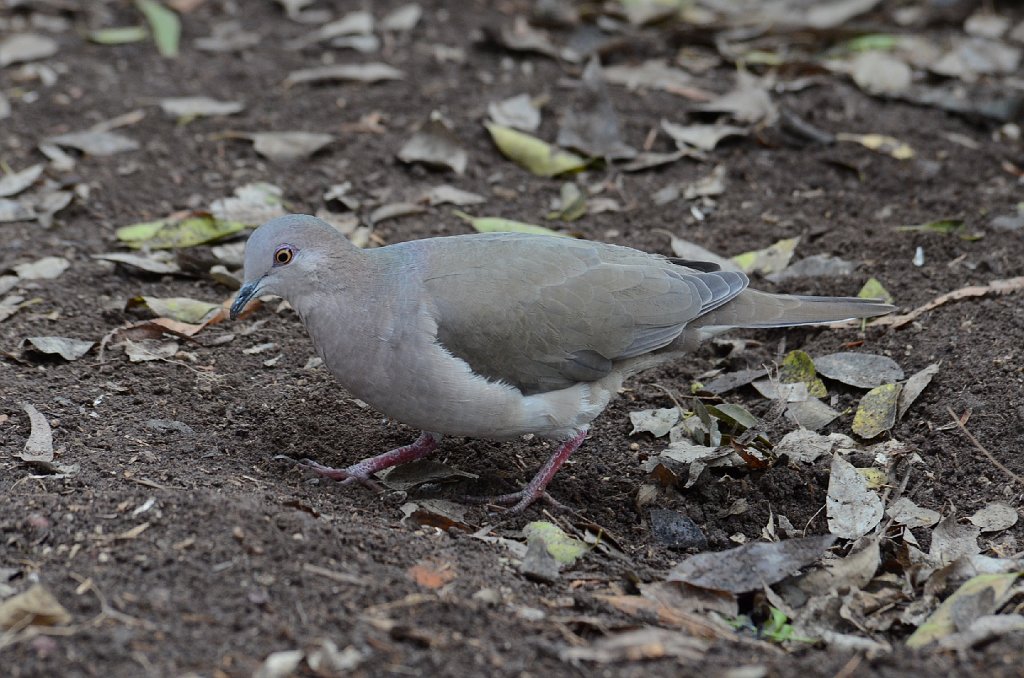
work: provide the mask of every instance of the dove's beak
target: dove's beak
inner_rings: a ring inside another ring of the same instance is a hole
[[[254,281],[247,283],[241,287],[235,299],[230,308],[229,315],[232,320],[235,320],[252,298],[256,296],[259,291],[259,286],[262,281],[262,277]]]

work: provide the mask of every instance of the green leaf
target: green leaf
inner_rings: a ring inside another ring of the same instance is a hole
[[[464,212],[455,210],[453,214],[469,224],[476,230],[483,233],[498,232],[512,232],[554,236],[561,237],[570,237],[566,234],[560,233],[541,226],[498,217],[474,217]]]
[[[145,40],[149,35],[148,30],[143,26],[126,26],[101,29],[91,31],[88,35],[89,40],[96,43],[106,45],[118,45],[139,42]]]
[[[788,265],[800,240],[799,236],[780,240],[766,248],[759,250],[749,251],[732,257],[732,261],[745,273],[760,273],[766,275],[779,272],[785,269]]]
[[[852,52],[885,51],[891,50],[897,46],[901,40],[900,36],[892,34],[866,34],[846,41],[837,46],[833,51],[840,52]]]
[[[160,317],[164,317],[181,322],[192,324],[201,324],[220,309],[222,305],[183,297],[161,298],[146,296],[140,296],[129,299],[128,308],[144,306]]]
[[[582,170],[589,164],[589,160],[574,153],[560,149],[530,135],[511,128],[491,123],[484,124],[496,145],[504,155],[537,176],[548,177]]]
[[[871,439],[892,428],[895,423],[899,396],[902,389],[902,384],[884,384],[871,390],[862,398],[855,414],[852,429],[855,434],[866,439]]]
[[[893,297],[875,277],[871,277],[866,282],[860,291],[857,295],[859,298],[870,299],[880,299],[890,304],[894,301]]]
[[[168,249],[189,247],[216,241],[244,230],[247,226],[243,222],[219,220],[208,214],[177,219],[170,218],[158,221],[138,223],[117,229],[116,234],[117,238],[132,248]]]
[[[155,0],[135,0],[135,6],[145,17],[153,34],[156,46],[160,54],[165,57],[174,57],[178,56],[181,28],[180,19],[176,13]]]
[[[963,240],[972,241],[981,239],[984,235],[980,233],[970,233],[966,232],[966,225],[962,219],[945,219],[922,224],[897,226],[893,230],[904,232],[927,232],[943,234],[955,234]]]
[[[808,395],[818,398],[827,396],[827,390],[821,379],[817,376],[815,367],[812,359],[806,352],[799,350],[789,351],[785,357],[779,371],[779,382],[784,383],[806,383]]]
[[[542,542],[551,556],[562,565],[570,565],[588,552],[588,548],[585,543],[568,535],[555,524],[545,521],[536,521],[530,523],[523,528],[523,532],[529,543],[536,541]]]
[[[740,405],[731,403],[724,403],[717,405],[707,405],[708,412],[731,426],[736,426],[740,432],[756,426],[759,422],[758,418],[752,414],[746,409]]]

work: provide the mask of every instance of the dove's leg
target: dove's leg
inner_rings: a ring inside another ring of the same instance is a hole
[[[310,459],[301,460],[300,464],[322,476],[347,484],[358,482],[380,490],[372,478],[373,474],[385,469],[420,459],[436,449],[441,439],[439,434],[424,431],[415,442],[363,460],[343,469],[328,467]]]
[[[485,503],[509,506],[508,513],[519,514],[536,501],[541,500],[551,504],[556,508],[564,509],[565,507],[548,495],[545,489],[563,464],[575,450],[579,448],[586,436],[589,430],[586,426],[572,438],[564,442],[549,458],[544,465],[524,489],[513,493],[491,497],[471,497],[466,500],[475,503]]]

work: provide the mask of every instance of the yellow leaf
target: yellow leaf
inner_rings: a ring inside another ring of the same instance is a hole
[[[817,375],[813,360],[805,351],[795,350],[789,352],[785,357],[779,371],[779,381],[786,384],[799,383],[806,383],[808,395],[818,398],[827,396],[827,390],[822,381]]]
[[[129,225],[116,230],[117,238],[131,247],[136,248],[147,247],[151,249],[160,249],[183,248],[216,241],[244,230],[247,225],[241,222],[221,220],[209,215],[194,215],[183,218],[170,217],[162,220]]]
[[[129,300],[128,307],[145,306],[158,316],[185,323],[196,325],[201,324],[220,309],[222,305],[188,298],[160,298],[148,296],[140,296]]]
[[[460,211],[453,211],[453,214],[472,226],[476,230],[483,233],[500,232],[512,232],[565,237],[569,236],[541,226],[498,217],[476,217]]]
[[[907,160],[914,157],[914,151],[909,145],[893,137],[879,134],[868,134],[862,135],[846,133],[837,133],[836,140],[857,143],[873,151],[888,155],[898,160]]]
[[[852,429],[855,434],[867,439],[873,438],[886,431],[890,430],[895,423],[899,395],[903,386],[899,384],[884,384],[871,390],[863,396],[854,417]]]
[[[485,125],[495,143],[504,155],[537,176],[548,177],[582,170],[589,164],[589,160],[574,153],[560,149],[530,135],[511,128],[487,122]]]
[[[876,278],[870,277],[857,295],[859,298],[872,299],[880,299],[888,303],[893,303],[894,300],[892,296]]]
[[[800,240],[799,236],[781,240],[763,249],[746,252],[732,257],[732,261],[736,263],[744,273],[758,272],[765,275],[781,271],[787,267]]]

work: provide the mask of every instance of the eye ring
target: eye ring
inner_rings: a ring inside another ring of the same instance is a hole
[[[283,266],[289,264],[292,260],[294,256],[294,251],[289,245],[282,245],[276,249],[273,258],[273,266]]]

